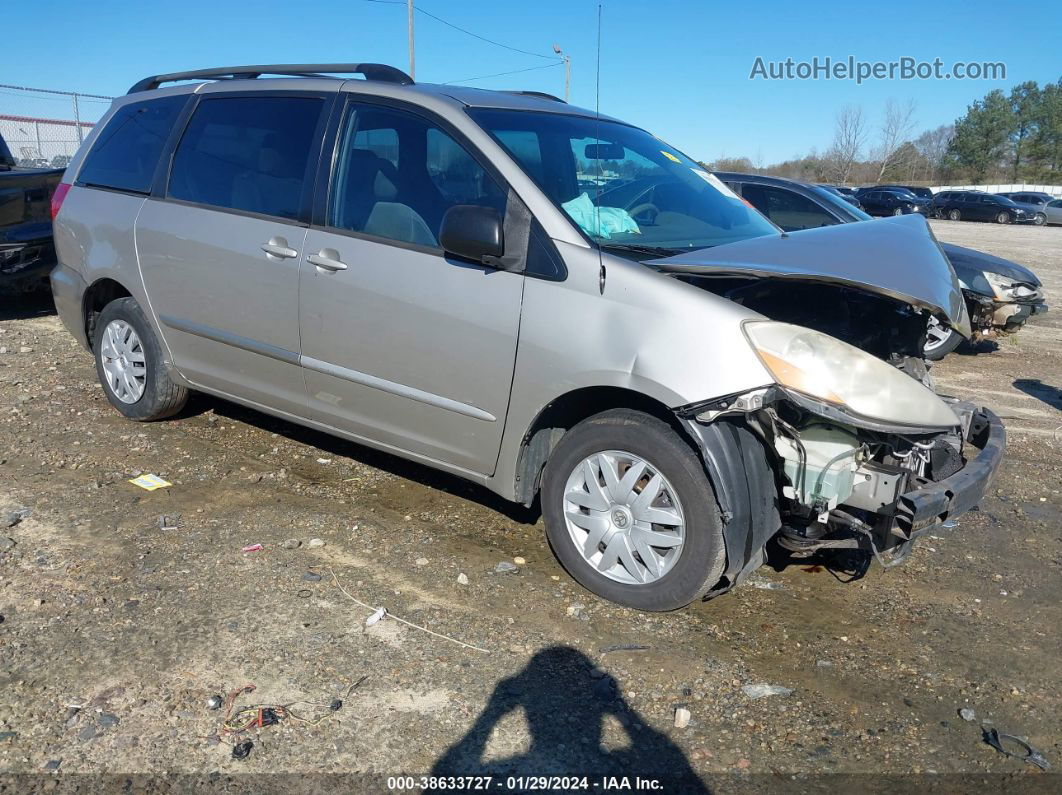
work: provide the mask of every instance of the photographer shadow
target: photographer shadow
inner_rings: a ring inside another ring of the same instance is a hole
[[[594,664],[580,651],[568,646],[553,646],[536,653],[521,672],[498,683],[488,703],[467,733],[435,762],[431,776],[549,776],[588,777],[590,786],[606,777],[627,777],[634,789],[634,777],[659,780],[668,792],[706,793],[710,791],[694,771],[682,751],[668,737],[652,728],[627,704],[615,680],[607,674],[596,679],[590,675]],[[493,729],[509,714],[522,708],[530,733],[530,745],[525,753],[488,761],[483,760]],[[611,715],[630,741],[625,747],[609,749],[602,746],[606,721]],[[526,789],[541,789],[529,783]]]

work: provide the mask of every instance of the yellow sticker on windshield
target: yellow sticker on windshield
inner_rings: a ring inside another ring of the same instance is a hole
[[[666,151],[662,150],[661,149],[661,153],[670,160],[676,163],[681,163],[680,159],[674,155]]]

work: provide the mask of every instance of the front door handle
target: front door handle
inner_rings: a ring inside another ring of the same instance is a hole
[[[348,266],[338,258],[338,252],[331,249],[324,249],[317,253],[307,256],[307,261],[319,268],[332,272],[346,270]]]
[[[283,237],[275,236],[260,247],[268,256],[280,259],[286,259],[298,257],[298,252],[288,246],[287,240]]]

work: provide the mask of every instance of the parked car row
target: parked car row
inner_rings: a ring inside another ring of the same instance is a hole
[[[977,190],[952,190],[936,193],[924,186],[885,184],[855,189],[842,186],[821,184],[818,186],[838,194],[869,214],[878,216],[920,213],[933,217],[956,221],[963,220],[989,221],[1002,224],[1017,223],[1028,223],[1036,225],[1062,224],[1062,199],[1047,193],[1029,191],[995,194]]]
[[[116,100],[70,164],[51,202],[59,263],[50,278],[63,325],[94,358],[103,393],[116,411],[138,422],[173,416],[196,389],[464,477],[522,504],[540,503],[551,548],[576,581],[605,598],[644,610],[667,610],[732,589],[763,563],[770,538],[799,555],[832,550],[904,557],[918,540],[978,504],[1001,461],[1006,430],[990,409],[936,394],[928,385],[924,346],[930,321],[963,337],[973,332],[962,287],[921,212],[865,223],[842,223],[822,207],[858,209],[823,189],[791,190],[740,175],[716,175],[644,130],[543,95],[417,84],[400,70],[377,64],[238,67],[150,76]],[[366,79],[323,78],[348,71]]]

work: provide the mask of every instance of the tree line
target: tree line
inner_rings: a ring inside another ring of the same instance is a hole
[[[1033,80],[1014,86],[1008,94],[997,88],[971,104],[956,122],[916,133],[916,103],[888,100],[878,124],[873,126],[860,105],[846,105],[836,115],[833,140],[822,152],[814,148],[808,155],[765,166],[753,162],[747,157],[721,157],[710,165],[716,170],[761,173],[807,181],[857,185],[885,182],[956,184],[1003,182],[1062,183],[1062,80],[1041,87]]]

